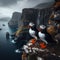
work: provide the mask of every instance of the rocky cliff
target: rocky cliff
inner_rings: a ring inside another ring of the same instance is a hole
[[[48,22],[50,16],[52,12],[52,9],[51,8],[54,3],[55,2],[51,2],[47,3],[42,3],[35,6],[34,8],[39,10],[38,15],[37,22],[38,20],[37,24],[41,25],[39,24],[45,24],[45,26]]]
[[[9,26],[13,28],[17,28],[18,26],[18,22],[20,21],[21,17],[21,13],[17,12],[14,12],[11,19],[8,24]]]
[[[27,26],[29,22],[33,22],[37,25],[43,24],[47,24],[50,16],[52,12],[51,6],[53,5],[53,2],[49,2],[49,3],[40,4],[36,6],[33,8],[24,8],[22,11],[22,18],[21,16],[24,27],[26,24]],[[44,6],[44,7],[43,8],[43,6]]]
[[[43,24],[47,24],[47,23],[49,19],[49,17],[52,11],[50,7],[52,6],[54,2],[48,2],[50,3],[39,4],[33,8],[24,8],[22,11],[22,16],[21,13],[18,12],[14,12],[10,21],[9,22],[9,26],[17,28],[15,27],[19,27],[20,28],[22,26],[26,26],[30,23],[28,22],[33,22],[37,25],[40,24],[38,25]],[[40,15],[40,16],[39,17],[39,15]]]
[[[22,18],[21,16],[23,23],[24,27],[25,26],[29,24],[29,22],[33,22],[36,23],[38,15],[38,9],[30,8],[24,8],[22,12]]]
[[[39,25],[44,24],[44,25],[48,24],[48,21],[50,16],[52,12],[52,9],[50,8],[43,8],[45,9],[40,9],[39,12],[40,12],[40,16],[38,20],[39,20]],[[37,24],[38,24],[38,23],[37,22]]]

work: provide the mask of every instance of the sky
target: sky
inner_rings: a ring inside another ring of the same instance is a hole
[[[13,12],[21,12],[22,14],[22,9],[25,8],[30,8],[34,7],[39,4],[42,3],[55,1],[53,0],[0,0],[0,18],[7,17],[11,17]]]

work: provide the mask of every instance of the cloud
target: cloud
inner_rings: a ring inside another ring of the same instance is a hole
[[[14,12],[14,10],[9,8],[0,8],[0,18],[5,17],[11,17],[13,12]]]
[[[44,2],[55,1],[53,0],[0,0],[0,6],[8,6],[13,5],[18,3],[16,2],[22,2],[20,1],[25,2],[23,1],[28,2],[27,5],[30,1],[30,3],[34,3],[35,1],[35,4],[40,2],[40,3]]]
[[[0,6],[7,6],[15,4],[19,1],[21,0],[0,0]]]
[[[2,17],[6,16],[11,17],[13,12],[17,11],[18,12],[22,12],[22,9],[25,8],[30,8],[34,7],[39,4],[42,3],[47,2],[51,2],[55,0],[0,0],[0,17]]]
[[[34,7],[39,4],[42,3],[49,2],[53,2],[55,0],[25,0],[18,2],[18,3],[15,7],[15,9],[18,5],[19,8],[16,8],[20,11],[22,11],[23,8],[30,8]]]

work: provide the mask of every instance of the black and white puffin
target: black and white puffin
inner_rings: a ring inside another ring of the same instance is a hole
[[[40,25],[40,30],[42,30],[38,32],[39,38],[44,42],[47,44],[51,43],[49,44],[55,43],[57,42],[53,40],[52,36],[48,33],[46,29],[47,29],[47,27],[43,25]]]
[[[45,32],[46,34],[45,29],[46,27],[44,25],[40,25],[40,32],[39,30],[38,35],[40,39],[41,40],[47,44],[48,44],[48,43],[45,38],[46,37]]]
[[[38,37],[38,31],[35,24],[31,22],[29,24],[30,29],[29,27],[29,32],[30,36],[36,39],[37,41]]]

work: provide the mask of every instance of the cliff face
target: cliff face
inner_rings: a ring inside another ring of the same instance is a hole
[[[9,24],[10,27],[17,28],[17,27],[20,28],[22,26],[26,26],[30,23],[28,22],[33,22],[37,25],[43,24],[47,24],[49,17],[51,13],[52,12],[50,8],[39,9],[31,8],[26,8],[22,10],[22,16],[21,13],[15,12],[14,12],[12,17],[8,24]],[[39,15],[40,15],[40,16],[39,17]]]
[[[50,8],[39,9],[41,8],[35,9],[37,8],[27,8],[23,9],[22,13],[22,17],[20,18],[22,18],[23,26],[27,26],[29,23],[30,22],[34,22],[37,26],[41,24],[45,24],[45,26],[48,22],[50,16],[52,12],[51,8],[49,7]]]
[[[42,24],[47,25],[48,23],[49,18],[52,12],[52,9],[50,8],[44,8],[46,9],[41,9],[39,10],[40,14],[39,23],[40,26]],[[37,22],[37,24],[38,24],[38,23]]]
[[[21,13],[17,12],[14,12],[11,19],[8,24],[9,26],[13,28],[17,28],[18,26],[18,22],[20,21],[21,17]]]
[[[48,2],[50,3],[45,3],[39,4],[36,6],[34,8],[39,10],[38,15],[37,21],[37,25],[44,24],[46,25],[48,22],[50,16],[52,12],[52,9],[51,8],[54,3],[55,2]]]
[[[36,23],[38,14],[38,9],[30,8],[25,8],[24,10],[23,8],[22,14],[22,18],[21,16],[23,23],[24,27],[25,26],[29,24],[29,22],[33,22]]]

